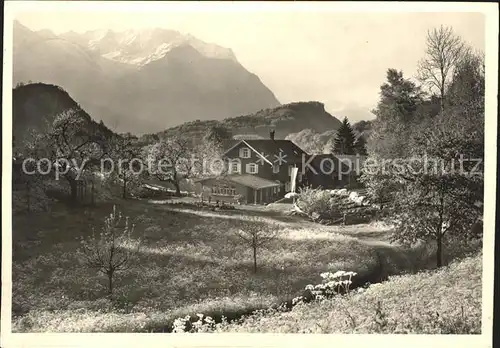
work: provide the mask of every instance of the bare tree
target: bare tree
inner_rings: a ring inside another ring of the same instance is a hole
[[[441,110],[444,110],[444,101],[447,87],[449,84],[455,68],[462,58],[469,50],[469,48],[458,35],[456,35],[451,27],[440,26],[427,32],[426,49],[426,56],[419,62],[418,69],[418,79],[428,86],[431,91],[437,90],[441,100]]]
[[[258,249],[264,246],[277,237],[278,231],[277,225],[265,223],[257,218],[249,218],[246,222],[245,220],[243,227],[236,232],[237,236],[248,246],[251,248],[253,255],[253,269],[254,273],[257,273],[257,253]]]
[[[108,277],[108,292],[111,299],[113,295],[114,285],[114,277],[117,272],[128,270],[132,264],[141,244],[139,239],[133,239],[132,234],[134,229],[134,225],[130,226],[128,216],[123,223],[122,213],[116,211],[115,205],[111,214],[105,218],[104,225],[100,234],[97,238],[94,232],[91,237],[86,239],[82,237],[81,241],[81,245],[78,252],[87,267],[95,269]]]

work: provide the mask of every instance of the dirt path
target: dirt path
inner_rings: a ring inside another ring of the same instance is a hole
[[[292,204],[284,204],[268,206],[258,205],[236,205],[234,210],[220,210],[214,211],[178,205],[173,202],[178,202],[193,203],[199,201],[192,198],[186,197],[174,201],[170,200],[160,201],[150,201],[149,203],[158,208],[164,210],[183,212],[187,212],[201,216],[231,219],[244,219],[247,217],[258,217],[269,222],[277,223],[295,229],[315,229],[322,232],[327,232],[344,235],[364,241],[373,244],[380,244],[386,246],[391,246],[389,239],[391,229],[381,224],[359,224],[342,226],[338,225],[327,226],[316,223],[299,216],[287,214],[291,211]]]

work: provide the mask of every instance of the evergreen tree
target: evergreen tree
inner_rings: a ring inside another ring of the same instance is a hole
[[[406,157],[408,150],[408,140],[411,136],[414,124],[420,122],[418,110],[422,102],[422,93],[419,87],[412,82],[404,77],[402,72],[395,69],[388,69],[386,82],[381,85],[380,92],[381,97],[373,113],[376,115],[376,119],[372,122],[372,129],[367,145],[370,156],[378,156],[382,158],[389,158]]]
[[[334,141],[333,153],[338,154],[342,154],[353,155],[355,154],[355,150],[354,146],[355,138],[354,132],[346,116],[338,130],[336,137]]]

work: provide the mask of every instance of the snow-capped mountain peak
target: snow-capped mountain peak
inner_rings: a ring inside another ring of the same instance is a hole
[[[196,38],[190,34],[182,34],[177,31],[158,28],[150,28],[138,30],[129,30],[122,32],[115,32],[111,30],[95,30],[84,34],[86,41],[86,46],[92,51],[96,52],[105,58],[123,63],[139,66],[142,66],[151,62],[165,57],[173,48],[188,45],[192,47],[206,58],[237,60],[231,49],[225,48],[215,44],[205,42]]]
[[[186,122],[197,120],[215,120],[252,113],[256,110],[278,106],[279,102],[271,91],[254,75],[237,62],[232,51],[217,45],[204,42],[190,35],[185,35],[173,30],[157,29],[132,30],[124,31],[98,30],[83,32],[68,31],[48,40],[41,35],[18,23],[14,31],[14,50],[13,83],[36,81],[59,86],[72,95],[90,115],[105,122],[121,132],[150,133]]]

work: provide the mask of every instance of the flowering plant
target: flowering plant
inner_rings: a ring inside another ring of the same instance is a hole
[[[191,320],[191,316],[187,315],[182,318],[178,318],[174,320],[172,332],[177,333],[183,333],[206,332],[213,331],[216,326],[215,321],[212,317],[197,313],[198,320],[193,322]],[[225,317],[222,317],[223,324],[226,320]]]
[[[354,272],[338,271],[334,273],[329,272],[325,272],[320,275],[323,279],[323,283],[315,285],[307,285],[305,289],[309,291],[313,296],[314,300],[322,300],[328,297],[345,292],[345,293],[349,293],[350,287],[352,283],[352,277],[358,274]]]

